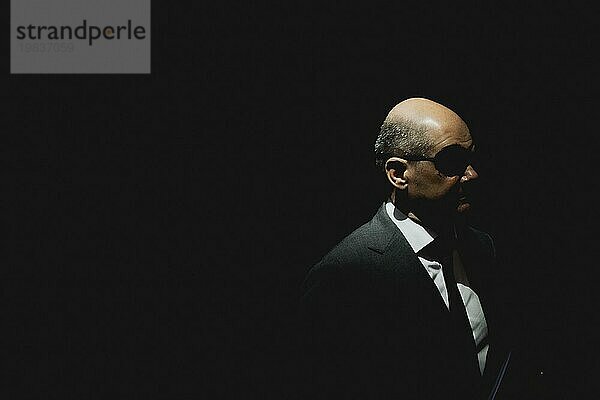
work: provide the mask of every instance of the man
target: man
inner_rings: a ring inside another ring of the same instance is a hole
[[[502,327],[493,291],[494,249],[491,237],[466,225],[465,216],[470,207],[469,186],[479,177],[472,162],[475,146],[467,125],[455,112],[431,100],[413,97],[396,105],[387,115],[375,144],[376,163],[389,182],[391,194],[372,220],[351,233],[310,270],[303,287],[302,308],[306,328],[304,348],[307,396],[325,398],[384,398],[463,399],[486,398],[495,392],[494,386],[506,367],[507,354],[500,339]]]

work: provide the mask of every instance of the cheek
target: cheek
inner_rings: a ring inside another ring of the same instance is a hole
[[[423,196],[436,199],[442,198],[456,187],[459,177],[449,178],[441,174],[435,169],[431,170],[426,168],[418,168],[411,171],[407,171],[407,177],[412,184],[411,186],[409,183],[409,192],[418,196]]]
[[[445,176],[440,186],[440,187],[444,187],[443,188],[444,193],[447,193],[452,192],[458,190],[458,186],[457,183],[459,178],[457,177],[451,178],[447,178]]]
[[[436,198],[440,198],[440,199],[452,194],[457,188],[457,178],[449,178],[439,174],[434,175],[429,183],[429,189],[431,194]]]

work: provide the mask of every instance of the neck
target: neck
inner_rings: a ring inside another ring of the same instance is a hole
[[[434,203],[412,201],[406,197],[401,200],[396,196],[396,192],[392,192],[391,199],[395,207],[410,218],[418,222],[422,225],[431,229],[439,235],[449,238],[455,238],[459,230],[464,226],[465,221],[461,214],[449,212],[436,207]]]

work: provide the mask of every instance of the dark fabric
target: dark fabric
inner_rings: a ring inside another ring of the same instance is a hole
[[[475,382],[479,380],[481,375],[479,368],[477,354],[476,346],[466,310],[458,289],[454,273],[453,253],[449,253],[444,256],[442,261],[444,278],[449,300],[449,310],[457,338],[457,345],[455,349],[455,357],[464,359],[463,363],[466,367],[471,366],[471,368],[467,368],[463,371],[466,376],[470,377],[471,381]]]
[[[359,228],[344,239],[310,270],[304,282],[301,303],[302,330],[298,364],[303,372],[298,392],[300,398],[370,398],[421,399],[486,398],[485,378],[473,377],[473,358],[456,355],[465,332],[458,329],[438,290],[404,237],[391,220],[382,206],[372,220]],[[486,281],[487,268],[492,268],[494,256],[492,241],[487,234],[468,227],[461,253],[468,253],[463,260],[477,270],[471,285],[486,282],[475,288],[476,292],[490,292],[480,296],[486,316],[494,314],[493,297]],[[492,329],[497,325],[492,317],[487,325]]]

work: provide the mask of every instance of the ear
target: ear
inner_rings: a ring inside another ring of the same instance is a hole
[[[407,187],[407,181],[405,175],[406,170],[407,166],[407,161],[401,158],[397,157],[392,157],[387,160],[385,166],[385,171],[388,179],[391,184],[396,188],[404,191]]]

